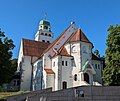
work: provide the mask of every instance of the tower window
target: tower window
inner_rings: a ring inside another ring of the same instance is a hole
[[[45,33],[45,36],[47,36],[47,33]]]
[[[42,29],[42,26],[41,27]]]
[[[48,35],[51,37],[51,34]]]
[[[44,33],[41,33],[41,35],[44,35]]]
[[[44,29],[48,29],[48,26],[44,26]]]
[[[48,40],[47,43],[50,43]]]
[[[45,42],[45,40],[42,40],[42,42]]]

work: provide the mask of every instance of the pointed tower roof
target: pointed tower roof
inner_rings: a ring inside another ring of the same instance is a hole
[[[69,42],[81,41],[84,42],[91,43],[86,36],[82,31],[80,28],[73,34],[74,35],[70,38]]]
[[[93,45],[89,40],[80,28],[74,33],[73,34],[70,38],[68,42],[74,42],[79,41],[83,42],[90,43],[92,44],[92,47],[95,47]]]

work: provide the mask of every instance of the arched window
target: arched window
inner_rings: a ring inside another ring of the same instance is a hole
[[[44,26],[44,29],[48,29],[48,26]]]
[[[88,73],[84,73],[84,82],[85,80],[88,84],[89,82],[89,77]]]
[[[47,33],[45,33],[45,36],[47,36]]]
[[[74,75],[74,80],[77,81],[77,74]]]
[[[42,40],[42,42],[45,42],[45,40]]]
[[[41,33],[41,35],[44,35],[44,33]]]
[[[48,40],[47,43],[50,43]]]
[[[67,87],[67,82],[65,81],[62,83],[63,89],[66,89]]]
[[[51,34],[48,35],[51,37]]]
[[[71,51],[72,53],[76,52],[76,46],[74,45],[71,46]]]

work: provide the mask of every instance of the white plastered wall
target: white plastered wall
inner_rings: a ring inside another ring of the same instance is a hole
[[[81,80],[80,78],[81,78],[81,75],[80,75],[80,69],[81,69],[81,55],[80,55],[80,42],[78,41],[78,42],[72,42],[73,43],[67,44],[65,46],[67,50],[67,52],[73,56],[73,62],[74,62],[74,65],[72,66],[72,78],[73,78],[73,87],[78,86],[80,85],[80,80]],[[77,81],[74,80],[74,75],[77,74]],[[71,61],[72,62],[72,61]],[[71,64],[72,64],[72,63]]]
[[[101,79],[102,75],[102,71],[103,69],[102,65],[103,67],[102,61],[92,60],[92,64],[96,72],[96,74],[94,76],[94,81],[102,84],[102,77]],[[97,64],[97,68],[95,68],[95,64]],[[99,69],[98,67],[99,64]]]
[[[23,91],[30,90],[31,84],[31,72],[32,68],[31,63],[31,57],[29,56],[24,56],[24,61],[22,65],[23,72],[21,76],[21,81],[20,90],[25,90]]]
[[[67,88],[73,87],[73,82],[72,69],[73,69],[71,65],[71,58],[73,57],[70,57],[62,56],[62,61],[64,61],[64,66],[62,66],[61,71],[62,77],[61,81],[62,79],[61,84],[61,89],[63,89],[62,85],[63,87],[63,84],[64,81],[67,82]],[[67,67],[66,64],[66,60],[67,62]]]
[[[55,74],[47,74],[46,79],[47,80],[46,84],[46,88],[48,88],[52,87],[53,92],[55,89],[54,84],[55,86],[54,82],[55,84],[54,75]]]
[[[47,31],[45,32],[43,32],[44,34],[47,33],[47,36],[43,35],[41,35],[42,32],[37,31],[39,32],[36,33],[35,40],[38,41],[42,42],[42,40],[45,40],[45,42],[49,41],[51,44],[53,41],[53,37],[51,36],[50,38],[49,34],[54,35],[52,33]]]
[[[22,63],[22,58],[24,58],[23,53],[23,44],[21,43],[23,43],[21,39],[20,52],[19,50],[18,61],[18,65],[17,70],[19,73],[20,69],[20,63]]]
[[[58,56],[57,56],[53,58],[52,59],[52,70],[53,70],[55,74],[54,73],[55,77],[55,79],[54,77],[55,81],[54,84],[55,82],[54,86],[54,90],[58,90],[58,79],[59,81],[58,76],[58,67],[59,63],[58,60]],[[55,62],[55,66],[54,64]]]
[[[81,63],[82,65],[80,66],[84,66],[85,62],[88,61],[91,63],[92,55],[92,45],[89,43],[81,42],[81,59],[82,59]],[[84,48],[85,48],[85,49],[84,50]],[[85,52],[85,50],[86,50],[86,51]]]

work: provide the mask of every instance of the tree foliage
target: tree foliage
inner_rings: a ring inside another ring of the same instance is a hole
[[[106,66],[103,72],[103,80],[105,85],[120,85],[120,25],[113,26],[111,25],[108,30],[109,32],[106,42],[107,47],[106,51],[105,55],[106,53],[105,61],[106,59]]]
[[[14,71],[12,64],[15,64],[13,63],[15,62],[11,61],[12,53],[13,48],[14,50],[15,45],[13,43],[12,39],[7,39],[9,38],[5,36],[5,33],[0,31],[0,85],[2,85],[4,83],[8,83],[10,80],[13,74],[12,75],[12,71]]]

